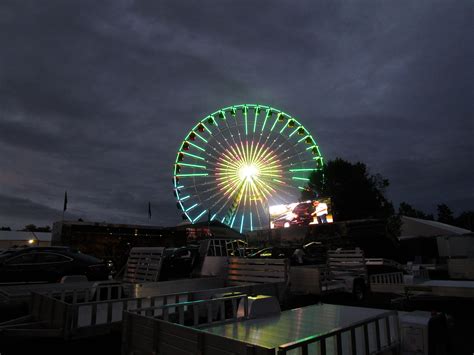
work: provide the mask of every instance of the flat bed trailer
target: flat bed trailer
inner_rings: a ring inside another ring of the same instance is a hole
[[[361,300],[365,295],[365,291],[367,287],[367,268],[363,251],[358,248],[354,249],[343,249],[329,250],[327,256],[327,264],[319,265],[313,265],[295,266],[290,269],[290,291],[296,294],[303,294],[322,295],[341,292],[346,293],[352,293],[357,299]]]
[[[235,313],[229,318],[208,318],[203,326],[197,323],[185,325],[186,317],[185,304],[181,304],[180,308],[177,312],[183,315],[172,320],[163,317],[163,307],[153,308],[126,312],[123,333],[123,354],[149,354],[153,353],[178,355],[183,354],[260,354],[264,355],[277,354],[379,354],[397,351],[399,346],[398,316],[395,311],[323,304],[294,309],[261,318],[253,319],[242,317]],[[195,304],[191,301],[186,307],[192,314]],[[199,304],[199,307],[220,307],[209,303]],[[224,298],[216,301],[225,302]],[[157,315],[156,310],[162,311]],[[244,307],[249,305],[245,302]]]
[[[412,295],[427,294],[439,297],[452,297],[472,299],[474,300],[474,281],[448,280],[437,280],[413,279],[408,283],[402,272],[395,272],[397,273],[378,274],[370,276],[370,286],[372,292],[381,293],[390,293],[404,295]]]

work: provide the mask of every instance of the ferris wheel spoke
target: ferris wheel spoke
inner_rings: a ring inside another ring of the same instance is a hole
[[[232,195],[235,195],[232,204],[228,210],[225,218],[226,218],[227,221],[230,221],[230,226],[232,229],[235,220],[236,214],[237,209],[240,203],[243,193],[244,187],[245,189],[245,185],[243,182],[238,189],[236,189]]]
[[[233,143],[233,146],[237,146],[237,142],[234,137],[234,134],[232,134],[231,129],[227,121],[226,122],[226,123],[228,130],[229,133]],[[237,132],[240,133],[237,126],[234,127],[237,127]],[[232,145],[229,146],[232,147]]]

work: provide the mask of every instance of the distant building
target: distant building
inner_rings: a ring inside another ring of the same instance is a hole
[[[146,225],[117,224],[102,222],[66,221],[60,221],[53,224],[52,241],[52,245],[64,245],[74,247],[85,253],[93,255],[100,258],[113,260],[116,266],[120,267],[125,264],[131,247],[144,246],[160,246],[167,247],[183,245],[185,240],[184,232],[179,232],[173,227],[150,226]]]
[[[4,249],[17,247],[34,246],[50,246],[52,237],[50,233],[42,232],[20,231],[0,231],[0,249]]]
[[[186,236],[186,241],[189,243],[197,240],[209,238],[214,237],[225,239],[245,239],[244,235],[224,224],[218,221],[213,221],[209,222],[201,222],[193,224],[189,223],[183,223],[175,227],[176,231],[180,234],[184,232]]]
[[[469,230],[435,221],[403,216],[401,216],[402,225],[401,228],[401,234],[399,238],[403,253],[409,260],[419,263],[426,262],[424,263],[444,261],[448,258],[474,258],[474,234]]]
[[[174,227],[168,227],[126,224],[118,224],[102,222],[70,221],[59,221],[53,224],[52,239],[51,245],[64,245],[74,247],[85,253],[93,255],[100,258],[113,260],[117,267],[124,265],[127,259],[131,247],[148,246],[178,247],[204,238],[208,238],[212,236],[221,238],[242,239],[243,237],[240,233],[217,221],[189,224],[184,224]]]
[[[432,220],[428,220],[404,216],[401,216],[402,225],[401,228],[400,240],[408,239],[413,238],[427,237],[452,236],[458,236],[472,233],[470,232],[472,231]]]

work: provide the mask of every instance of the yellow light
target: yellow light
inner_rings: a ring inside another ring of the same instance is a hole
[[[282,178],[282,170],[281,165],[275,153],[268,148],[265,148],[263,144],[256,144],[253,142],[241,142],[241,144],[234,145],[221,154],[217,163],[216,177],[218,186],[228,199],[234,199],[233,204],[237,206],[241,203],[245,205],[250,201],[261,202],[275,192],[276,185],[274,178]]]
[[[246,165],[242,166],[239,170],[239,176],[241,180],[251,180],[259,174],[259,170],[255,165],[251,164],[252,165]]]
[[[33,239],[29,239],[31,240],[28,240],[29,245],[30,244],[34,244],[35,241]]]

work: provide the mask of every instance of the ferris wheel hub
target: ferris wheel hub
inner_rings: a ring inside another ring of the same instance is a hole
[[[250,165],[245,165],[240,168],[239,171],[239,178],[242,180],[251,180],[259,175],[260,171],[257,166],[253,164],[248,164]]]

